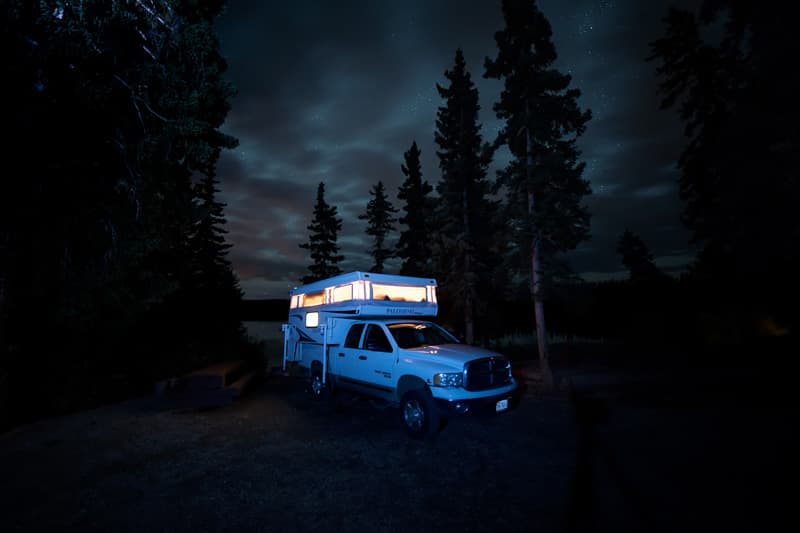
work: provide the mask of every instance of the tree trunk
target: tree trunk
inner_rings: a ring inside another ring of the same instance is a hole
[[[0,343],[3,339],[3,335],[2,335],[4,323],[2,322],[6,306],[6,278],[9,268],[5,265],[11,265],[10,257],[11,253],[8,253],[8,243],[9,239],[3,235],[0,239],[0,259],[2,259],[2,266],[0,266]]]
[[[465,331],[465,342],[471,345],[474,341],[473,299],[472,275],[471,268],[471,251],[468,208],[467,193],[465,190],[462,194],[463,217],[465,232],[465,242],[464,275],[465,288],[464,309]]]
[[[551,391],[554,387],[554,379],[549,360],[549,348],[548,344],[543,302],[540,294],[541,284],[540,248],[538,238],[534,237],[532,256],[532,273],[534,306],[537,338],[538,349],[540,368],[545,388]],[[529,193],[529,205],[533,205],[533,193]]]
[[[467,282],[464,304],[465,334],[465,342],[471,345],[474,341],[474,331],[473,310],[473,306],[471,286],[469,282]],[[465,268],[470,268],[470,256],[468,253],[465,258]]]
[[[541,272],[540,241],[537,229],[533,227],[531,259],[532,293],[534,304],[535,317],[539,362],[545,389],[551,391],[554,387],[554,379],[549,360],[549,352],[543,302],[541,296]],[[535,211],[535,201],[532,183],[533,160],[532,147],[530,132],[526,128],[526,173],[528,192],[528,214],[532,217]]]

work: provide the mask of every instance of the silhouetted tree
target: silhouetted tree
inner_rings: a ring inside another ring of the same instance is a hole
[[[657,72],[661,79],[662,108],[676,107],[684,124],[688,143],[679,160],[681,197],[686,203],[682,219],[693,232],[693,239],[711,248],[705,256],[703,271],[712,267],[720,277],[735,276],[725,282],[739,281],[738,295],[749,294],[759,299],[772,295],[792,293],[784,289],[766,290],[765,284],[785,282],[795,277],[798,265],[797,243],[800,238],[800,220],[796,215],[800,192],[797,170],[800,166],[800,143],[797,132],[800,113],[795,103],[800,86],[796,76],[787,75],[786,58],[800,55],[800,44],[781,2],[752,3],[729,0],[706,0],[696,13],[672,8],[665,17],[666,31],[661,38],[651,43],[651,59],[658,62]]]
[[[626,229],[619,238],[616,249],[617,253],[621,256],[621,260],[623,264],[629,271],[631,280],[636,281],[653,281],[663,277],[664,275],[655,264],[653,256],[649,249],[644,242],[639,236],[628,229]]]
[[[483,147],[478,119],[479,103],[478,93],[467,71],[462,51],[457,49],[453,69],[444,72],[449,84],[446,88],[437,84],[438,93],[445,101],[444,106],[438,108],[435,134],[442,177],[436,188],[440,199],[437,208],[437,247],[436,254],[442,289],[450,293],[451,300],[463,310],[465,341],[472,344],[474,338],[474,327],[481,282],[491,262],[492,226],[494,204],[487,198],[492,186],[485,176],[490,159]]]
[[[584,196],[590,193],[588,182],[582,179],[584,164],[578,162],[579,152],[576,146],[576,138],[583,133],[591,113],[579,110],[577,102],[580,92],[576,89],[568,89],[572,78],[551,67],[557,57],[550,24],[533,0],[503,0],[502,7],[506,27],[495,34],[498,50],[497,58],[485,60],[485,77],[503,79],[504,87],[499,102],[493,105],[498,117],[507,121],[496,142],[507,144],[514,158],[509,166],[498,175],[498,182],[506,190],[508,230],[515,236],[517,252],[529,257],[527,273],[530,277],[535,311],[539,357],[546,385],[554,385],[550,368],[543,300],[546,276],[553,273],[553,257],[557,252],[571,249],[588,236],[590,216],[582,202]]]
[[[205,327],[199,332],[205,334],[212,333],[217,337],[231,336],[232,332],[240,332],[241,324],[237,315],[243,295],[226,254],[231,246],[226,240],[224,204],[217,199],[217,180],[214,171],[210,169],[208,174],[197,184],[195,191],[200,218],[195,224],[194,231],[190,238],[190,249],[193,255],[192,268],[192,281],[190,285],[192,309],[187,310]]]
[[[6,56],[2,100],[10,106],[5,125],[14,134],[7,140],[4,165],[17,170],[0,197],[0,280],[5,280],[0,316],[5,317],[1,350],[17,353],[10,366],[8,383],[29,385],[30,364],[54,379],[40,382],[46,394],[32,394],[46,401],[75,406],[59,396],[81,391],[88,396],[104,397],[91,388],[107,386],[107,374],[125,374],[128,383],[186,369],[187,360],[177,349],[156,353],[146,348],[175,338],[176,328],[162,327],[158,336],[143,327],[158,312],[191,281],[192,252],[188,244],[193,227],[192,178],[196,173],[206,175],[214,169],[220,149],[235,147],[236,140],[218,131],[229,110],[233,87],[223,79],[225,68],[213,27],[223,2],[77,2],[11,0],[4,3],[0,17],[0,36]],[[58,342],[58,350],[50,349],[48,342]],[[40,329],[52,332],[47,336],[37,335]],[[137,353],[135,360],[124,352]]]
[[[338,254],[339,248],[337,243],[338,233],[343,225],[341,219],[337,217],[337,208],[327,204],[324,198],[325,186],[321,181],[317,190],[317,199],[314,207],[312,223],[306,228],[310,231],[308,243],[298,245],[304,249],[309,250],[312,263],[308,268],[311,274],[304,276],[300,281],[305,284],[324,279],[340,274],[342,270],[337,266],[344,256]]]
[[[374,239],[373,244],[369,251],[373,258],[374,262],[370,272],[383,273],[385,261],[394,256],[394,251],[386,246],[386,236],[395,230],[394,223],[398,220],[392,215],[398,212],[388,199],[381,180],[369,191],[372,198],[368,203],[365,213],[361,214],[358,218],[369,222],[365,232]]]
[[[222,77],[226,68],[212,26],[222,4],[194,5],[182,2],[154,4],[153,9],[142,3],[113,3],[89,1],[78,4],[47,1],[38,3],[16,2],[4,12],[9,49],[18,51],[10,68],[15,80],[5,87],[19,107],[12,120],[20,127],[8,154],[26,163],[6,198],[27,198],[35,210],[27,223],[16,225],[10,232],[12,264],[27,265],[15,273],[12,285],[24,287],[28,276],[52,280],[36,284],[60,316],[96,318],[99,301],[93,290],[113,295],[125,311],[147,307],[176,291],[185,279],[189,254],[186,238],[192,229],[191,173],[215,167],[220,148],[235,147],[236,140],[218,131],[229,109],[228,99],[235,91]],[[41,243],[35,250],[19,242],[33,238]],[[4,202],[0,211],[12,213],[20,208]],[[48,283],[57,283],[61,288],[52,291]],[[75,124],[81,124],[80,135],[75,133]]]
[[[230,268],[230,263],[226,257],[231,245],[226,242],[225,236],[228,232],[224,228],[226,221],[224,215],[225,204],[217,200],[216,196],[219,191],[216,186],[220,183],[212,172],[200,181],[195,188],[195,194],[198,201],[199,220],[195,223],[195,228],[190,240],[192,249],[195,259],[193,263],[196,285],[211,287],[219,285],[220,272]]]
[[[430,196],[433,188],[427,181],[423,180],[420,159],[420,150],[414,140],[409,150],[404,153],[404,163],[401,169],[406,178],[399,189],[398,199],[405,202],[402,208],[405,213],[398,221],[407,227],[400,232],[396,255],[403,260],[400,271],[401,275],[419,276],[423,277],[431,275],[431,252],[433,205]]]

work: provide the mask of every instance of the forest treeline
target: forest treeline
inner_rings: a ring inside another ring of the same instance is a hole
[[[224,5],[221,1],[107,2],[13,1],[3,2],[0,25],[4,54],[3,100],[6,104],[3,188],[0,200],[0,410],[3,425],[43,414],[54,414],[143,391],[156,380],[211,362],[248,352],[237,312],[242,293],[226,256],[224,205],[217,200],[216,164],[221,151],[235,146],[238,141],[218,130],[229,110],[234,88],[224,78],[226,68],[212,24]]]
[[[400,261],[399,274],[437,277],[440,285],[440,320],[469,342],[484,342],[511,331],[536,331],[538,355],[547,375],[547,338],[557,335],[679,346],[729,345],[761,336],[786,336],[795,328],[800,226],[792,208],[799,199],[796,107],[788,104],[798,83],[786,79],[778,57],[796,47],[776,5],[767,14],[746,3],[706,1],[695,12],[673,9],[664,15],[665,34],[651,42],[651,61],[659,78],[663,109],[676,109],[685,125],[687,144],[678,162],[684,223],[692,231],[692,245],[700,250],[696,260],[679,279],[660,272],[648,247],[633,230],[620,234],[616,250],[630,279],[604,283],[585,283],[570,270],[564,255],[589,237],[590,217],[583,201],[590,192],[576,143],[592,116],[577,105],[580,92],[553,65],[557,56],[548,20],[532,0],[503,0],[504,27],[495,34],[495,57],[485,57],[482,76],[501,80],[504,89],[491,109],[505,125],[495,138],[486,139],[481,132],[477,91],[460,48],[437,88],[442,101],[434,121],[439,169],[430,183],[423,177],[419,148],[413,139],[400,167],[405,179],[393,199],[380,180],[370,191],[371,198],[362,216],[370,242],[371,272],[383,272],[392,256]],[[335,207],[325,201],[325,184],[320,182],[308,242],[300,244],[312,253],[307,282],[338,274],[342,257],[335,239],[342,226]],[[512,153],[511,162],[491,177],[487,171],[497,149],[503,145]]]
[[[444,72],[445,82],[435,84],[443,103],[436,111],[434,138],[440,173],[434,187],[422,175],[419,146],[413,138],[400,166],[405,178],[397,194],[403,209],[395,209],[381,180],[369,191],[372,197],[360,218],[367,221],[366,233],[371,239],[372,272],[382,272],[390,257],[400,258],[399,274],[436,277],[441,295],[439,313],[442,322],[461,332],[466,343],[485,341],[493,330],[489,325],[505,304],[522,293],[532,302],[539,360],[547,384],[552,381],[548,365],[547,332],[543,309],[548,289],[556,281],[571,278],[562,256],[588,237],[590,217],[583,200],[590,192],[589,182],[582,177],[585,163],[581,162],[577,142],[592,114],[578,106],[579,90],[571,86],[572,78],[553,67],[557,57],[549,22],[533,0],[504,0],[501,5],[505,27],[494,33],[497,47],[493,58],[485,57],[482,76],[498,80],[505,86],[492,110],[504,125],[494,138],[485,138],[479,118],[479,95],[461,48],[455,50],[453,65]],[[337,236],[342,224],[335,207],[325,202],[325,184],[320,182],[307,242],[299,244],[310,252],[309,274],[300,281],[307,283],[341,273]],[[505,147],[511,153],[510,163],[493,177],[487,172],[498,148]],[[395,222],[404,226],[393,249],[388,238],[395,229]]]
[[[785,62],[800,47],[777,2],[704,1],[696,12],[674,9],[665,14],[663,36],[654,36],[650,59],[661,83],[662,106],[680,114],[688,141],[679,161],[683,219],[701,253],[679,280],[662,274],[634,228],[620,236],[617,250],[630,280],[587,284],[571,273],[563,256],[589,237],[590,217],[583,201],[590,192],[577,144],[592,116],[578,106],[579,89],[554,66],[557,56],[550,23],[533,0],[502,0],[503,22],[479,72],[470,73],[460,49],[437,88],[443,103],[433,118],[438,171],[429,182],[421,169],[419,147],[411,138],[399,168],[405,178],[395,196],[377,177],[363,214],[374,272],[399,263],[399,274],[435,276],[441,285],[441,320],[470,342],[483,342],[512,331],[537,331],[538,355],[546,369],[548,334],[662,343],[718,343],[761,335],[786,337],[795,329],[800,219],[794,215],[799,201],[796,77],[787,74]],[[236,89],[225,78],[226,65],[212,25],[225,4],[223,0],[172,0],[135,2],[6,0],[0,8],[0,37],[5,55],[2,100],[6,105],[2,193],[0,197],[0,423],[4,426],[45,414],[55,414],[145,391],[155,381],[219,359],[257,355],[242,334],[242,293],[227,257],[224,206],[217,198],[217,160],[238,141],[220,131]],[[342,222],[320,183],[305,247],[311,258],[307,282],[337,274],[342,257],[336,240]],[[491,111],[503,124],[497,136],[482,133],[474,74],[497,80],[504,86]],[[494,176],[487,171],[500,146],[511,153],[510,163]]]

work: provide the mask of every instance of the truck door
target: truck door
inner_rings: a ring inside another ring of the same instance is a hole
[[[363,337],[362,349],[358,359],[360,379],[378,388],[391,390],[393,386],[393,372],[395,364],[395,351],[386,333],[380,324],[368,324]]]
[[[358,368],[357,364],[360,350],[362,334],[365,327],[365,323],[356,323],[351,325],[346,335],[344,343],[340,346],[331,348],[330,357],[332,372],[346,380],[356,380],[360,379],[356,375]]]
[[[392,385],[392,372],[395,360],[394,350],[381,326],[377,324],[368,324],[361,323],[352,325],[348,332],[344,345],[334,349],[335,359],[339,369],[336,373],[343,382],[350,382],[360,386],[385,392],[391,391]]]

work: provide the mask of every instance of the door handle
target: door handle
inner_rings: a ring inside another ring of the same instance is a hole
[[[364,355],[360,355],[359,358],[361,360],[367,360],[367,357]]]
[[[341,357],[345,357],[345,354],[343,353],[338,353],[338,356]]]

